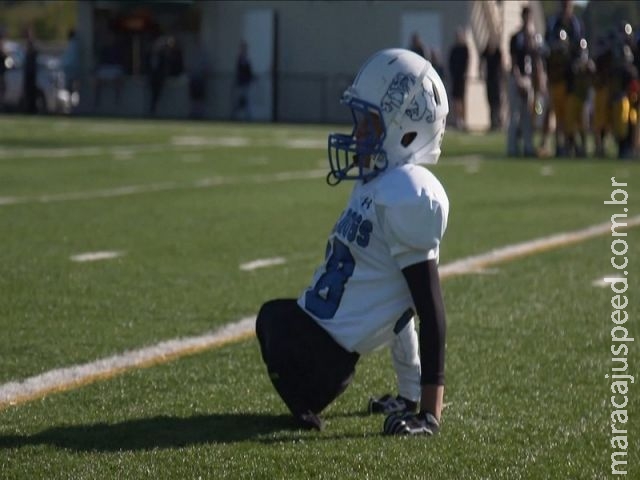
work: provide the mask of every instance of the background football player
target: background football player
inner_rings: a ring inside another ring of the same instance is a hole
[[[263,358],[273,385],[301,426],[320,429],[324,424],[318,414],[347,388],[352,379],[359,357],[386,345],[399,348],[405,335],[419,343],[419,352],[407,352],[408,370],[414,377],[419,370],[419,412],[401,411],[386,416],[383,429],[386,434],[432,434],[439,431],[444,392],[445,340],[446,320],[438,270],[439,247],[447,225],[449,202],[443,186],[431,172],[418,164],[435,164],[439,159],[449,106],[444,85],[432,65],[419,55],[405,49],[387,49],[376,53],[364,63],[353,83],[344,93],[342,103],[352,111],[354,126],[351,134],[329,134],[329,173],[326,180],[332,186],[344,180],[354,181],[350,200],[329,235],[324,264],[316,270],[310,286],[296,299],[276,299],[263,304],[257,317],[256,330]],[[419,334],[415,337],[414,314],[419,320]]]

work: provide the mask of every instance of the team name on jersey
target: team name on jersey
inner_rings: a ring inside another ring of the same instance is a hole
[[[370,237],[373,230],[373,225],[370,220],[364,219],[362,215],[350,208],[349,208],[335,225],[332,232],[340,236],[349,243],[353,243],[355,241],[358,246],[365,248],[369,245]]]

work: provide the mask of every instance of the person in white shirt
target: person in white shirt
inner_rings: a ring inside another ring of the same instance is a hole
[[[342,103],[352,110],[354,125],[351,134],[329,134],[329,184],[334,186],[344,180],[354,180],[352,195],[329,235],[324,264],[316,270],[310,286],[296,299],[273,299],[261,307],[256,323],[256,332],[271,381],[298,423],[303,427],[322,429],[324,423],[318,414],[344,391],[352,380],[359,356],[390,345],[398,379],[399,396],[395,399],[388,396],[370,400],[369,410],[387,413],[383,428],[386,434],[431,434],[439,432],[444,390],[445,337],[446,321],[438,271],[439,248],[447,225],[449,202],[444,188],[435,176],[420,164],[435,164],[439,159],[449,106],[444,85],[431,63],[413,52],[403,49],[386,49],[376,53],[364,63],[353,83],[343,94]],[[414,316],[419,318],[419,334],[415,329]],[[399,408],[389,400],[401,400]]]

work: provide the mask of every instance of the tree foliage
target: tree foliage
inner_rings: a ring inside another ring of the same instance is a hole
[[[56,0],[24,1],[0,0],[0,28],[6,38],[18,39],[23,37],[28,28],[32,28],[36,38],[45,41],[61,41],[65,40],[69,29],[75,27],[77,6],[75,0],[55,1]]]

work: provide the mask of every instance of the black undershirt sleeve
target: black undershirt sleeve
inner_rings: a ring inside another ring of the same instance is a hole
[[[437,264],[435,260],[429,260],[405,267],[402,271],[408,284],[418,317],[420,318],[419,339],[421,366],[421,384],[444,385],[445,356],[446,318]]]

